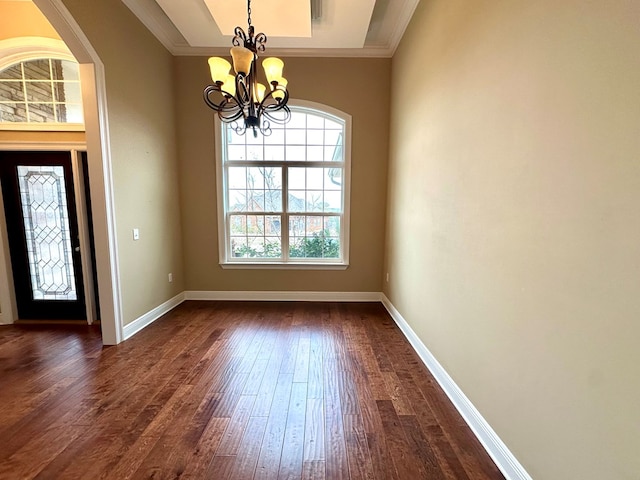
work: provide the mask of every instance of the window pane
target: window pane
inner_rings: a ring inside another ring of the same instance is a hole
[[[323,179],[324,173],[322,168],[307,168],[306,171],[307,182],[306,187],[308,189],[314,189],[319,190],[323,189]]]
[[[342,168],[298,167],[290,167],[288,171],[289,205],[289,212],[331,212],[342,213]]]
[[[334,120],[325,119],[325,129],[328,130],[338,130],[342,131],[344,126],[340,123],[333,121]]]
[[[247,236],[251,237],[252,236],[264,236],[265,232],[264,223],[264,217],[256,215],[248,215],[247,218]]]
[[[22,80],[22,74],[21,63],[13,65],[0,71],[0,79],[5,79]]]
[[[82,99],[81,92],[81,87],[79,82],[54,82],[54,89],[55,101],[60,102],[73,103],[77,104],[81,103]]]
[[[251,161],[256,160],[263,160],[263,146],[261,145],[247,145],[247,154],[246,158]]]
[[[65,106],[67,111],[67,115],[66,122],[71,123],[84,123],[84,110],[82,109],[82,105],[76,105],[67,103]],[[58,117],[58,121],[61,122],[65,121]]]
[[[306,187],[306,177],[305,173],[306,169],[299,167],[293,167],[288,169],[288,186],[290,190],[304,190]]]
[[[285,158],[285,149],[284,145],[273,145],[275,146],[266,145],[264,148],[264,159],[268,161],[283,161]]]
[[[305,212],[306,208],[305,191],[289,190],[288,203],[288,212]]]
[[[306,131],[303,129],[293,129],[287,128],[286,133],[286,141],[287,145],[306,145]]]
[[[343,161],[343,151],[342,146],[338,145],[339,146],[328,146],[330,147],[325,146],[324,149],[325,150],[324,155],[325,161],[334,161],[339,162]]]
[[[228,187],[231,189],[245,189],[247,184],[246,181],[246,167],[228,167]]]
[[[264,138],[265,145],[284,145],[285,141],[285,130],[282,126],[277,128],[272,125],[272,134]]]
[[[24,74],[24,79],[39,80],[47,80],[51,79],[50,63],[48,59],[37,59],[39,60],[34,60],[23,62]]]
[[[0,103],[0,121],[5,122],[27,122],[26,104],[22,103]]]
[[[286,130],[293,129],[302,129],[306,128],[306,114],[301,112],[296,112],[292,112],[290,121],[286,125]]]
[[[324,212],[341,213],[342,207],[342,193],[338,191],[324,191]]]
[[[250,215],[232,215],[230,219],[231,232],[231,253],[234,258],[281,258],[281,245],[280,230],[281,216]]]
[[[324,117],[318,115],[308,114],[307,115],[307,128],[312,129],[324,129]]]
[[[229,198],[228,207],[229,211],[274,212],[282,212],[282,169],[278,167],[228,167]]]
[[[325,177],[324,182],[324,186],[325,190],[342,190],[342,168],[326,168],[324,171]]]
[[[307,130],[307,145],[323,145],[324,143],[324,131],[322,130]]]
[[[291,216],[289,223],[289,231],[290,239],[289,254],[291,258],[340,258],[339,217],[307,216]]]
[[[313,212],[322,212],[324,209],[323,191],[315,191],[307,190],[306,195],[306,211]]]
[[[286,160],[291,161],[305,161],[305,154],[306,148],[303,146],[292,146],[288,145],[284,148],[286,148]]]
[[[79,70],[79,65],[74,62],[63,60],[52,60],[52,64],[53,80],[80,81]]]
[[[342,140],[342,131],[325,131],[325,145],[330,146],[339,147],[337,146],[342,146],[343,141]]]
[[[320,146],[307,146],[307,161],[323,161],[324,159],[324,147]]]
[[[76,300],[75,277],[73,265],[71,243],[63,168],[59,166],[17,166],[18,176],[31,280],[33,300]]]
[[[23,81],[0,81],[0,101],[19,102],[24,101]]]
[[[53,102],[53,96],[52,87],[50,82],[26,82],[25,85],[26,89],[27,99],[30,102]]]
[[[246,153],[244,144],[242,145],[229,145],[227,148],[227,156],[228,160],[232,161],[241,160],[246,160]]]
[[[228,207],[229,211],[236,212],[240,212],[247,211],[247,199],[246,190],[231,190],[230,188],[229,192],[228,203]]]
[[[246,216],[242,215],[230,215],[230,231],[232,236],[236,235],[245,236],[246,234]]]
[[[57,116],[58,122],[74,123],[78,123],[82,124],[84,121],[82,105],[74,104],[59,104],[56,106],[57,112]]]
[[[41,104],[29,103],[29,122],[42,123],[56,122],[54,110],[54,104]]]

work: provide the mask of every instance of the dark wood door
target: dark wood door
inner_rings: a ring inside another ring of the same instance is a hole
[[[86,319],[86,314],[77,219],[70,152],[0,152],[0,174],[19,319]]]

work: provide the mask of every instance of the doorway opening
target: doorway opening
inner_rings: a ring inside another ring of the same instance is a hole
[[[0,175],[11,267],[18,318],[22,320],[87,320],[91,325],[96,319],[98,310],[96,292],[94,243],[90,207],[86,193],[86,154],[74,150],[70,151],[0,151]]]

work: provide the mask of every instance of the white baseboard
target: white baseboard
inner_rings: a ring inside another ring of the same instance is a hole
[[[378,302],[382,300],[379,292],[322,292],[300,291],[187,291],[185,294],[185,300],[240,301],[306,301],[329,302]]]
[[[530,476],[475,407],[415,333],[398,311],[384,294],[380,294],[382,303],[414,349],[481,443],[503,474],[507,480],[533,480]]]
[[[131,322],[123,327],[123,340],[128,339],[153,322],[163,315],[182,303],[185,299],[185,292],[179,294],[155,308]]]

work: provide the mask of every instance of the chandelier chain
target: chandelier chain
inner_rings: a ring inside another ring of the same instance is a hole
[[[249,28],[252,24],[251,17],[252,10],[251,12],[251,0],[249,0],[247,1],[248,5],[247,9],[248,15],[248,24]]]

